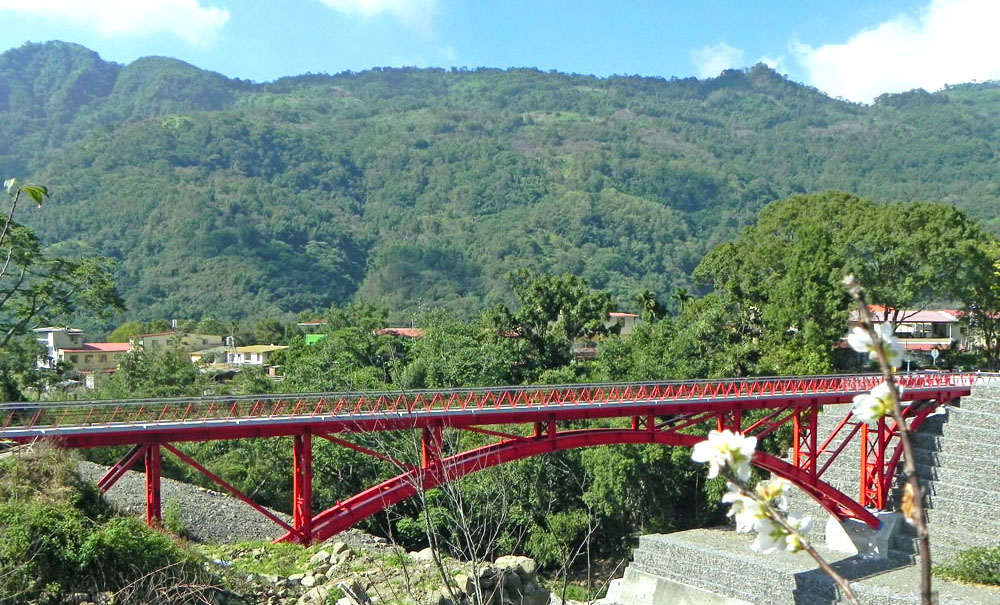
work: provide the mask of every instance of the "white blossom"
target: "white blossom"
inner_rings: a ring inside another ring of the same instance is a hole
[[[759,482],[756,487],[756,493],[763,501],[782,512],[787,512],[787,499],[785,494],[791,486],[790,482],[783,478],[778,477],[765,481]]]
[[[756,437],[747,437],[739,433],[735,433],[727,429],[721,432],[714,430],[709,433],[706,441],[699,442],[694,447],[690,458],[696,462],[709,463],[710,467],[708,475],[710,479],[716,477],[722,468],[729,468],[740,481],[747,481],[750,476],[750,462],[757,443]]]
[[[790,513],[787,517],[786,522],[797,531],[789,534],[788,532],[785,538],[785,550],[789,552],[798,552],[804,548],[803,536],[809,531],[813,520],[809,517],[802,517],[795,513]]]
[[[763,554],[771,554],[785,547],[786,530],[771,518],[765,517],[757,520],[754,529],[758,532],[756,537],[750,548]]]
[[[730,483],[730,491],[723,495],[722,502],[731,504],[729,511],[726,515],[733,518],[736,524],[736,531],[740,533],[748,533],[753,530],[758,519],[766,516],[760,504],[754,499],[741,493]]]
[[[870,360],[878,360],[878,352],[879,345],[883,348],[890,366],[897,367],[901,364],[904,352],[903,344],[895,337],[893,328],[890,322],[882,322],[876,329],[876,339],[872,337],[864,327],[855,326],[847,336],[847,340],[852,349],[861,353],[868,353]]]
[[[880,419],[891,411],[893,406],[891,392],[887,383],[883,381],[869,393],[865,393],[858,395],[853,398],[853,407],[852,412],[860,421],[867,422]],[[903,389],[899,386],[901,393]]]

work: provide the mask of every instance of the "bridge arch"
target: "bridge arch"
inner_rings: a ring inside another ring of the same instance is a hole
[[[443,458],[433,464],[411,469],[345,500],[315,515],[310,521],[307,536],[297,531],[289,531],[275,541],[323,540],[347,529],[361,521],[417,494],[419,489],[430,489],[473,473],[513,461],[562,450],[620,444],[638,444],[647,443],[679,447],[692,447],[705,437],[672,432],[649,431],[624,428],[599,428],[566,431],[532,438],[506,440]],[[881,524],[872,513],[846,495],[827,483],[785,461],[764,452],[756,451],[751,464],[788,480],[806,492],[835,517],[860,519],[874,529]]]

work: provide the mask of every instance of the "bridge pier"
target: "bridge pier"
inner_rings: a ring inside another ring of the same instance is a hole
[[[145,470],[147,505],[147,524],[151,526],[159,526],[161,522],[161,475],[162,463],[159,443],[149,443],[145,449]]]
[[[901,530],[903,521],[901,514],[897,512],[879,511],[874,514],[882,522],[877,530],[856,519],[849,519],[839,520],[831,516],[827,521],[825,531],[826,544],[831,550],[851,555],[856,554],[867,559],[886,559],[889,555],[889,550],[893,536]]]
[[[308,545],[312,538],[312,462],[311,433],[307,428],[304,432],[293,437],[293,527],[300,543]]]

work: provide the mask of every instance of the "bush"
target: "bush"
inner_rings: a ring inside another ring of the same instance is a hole
[[[61,594],[78,575],[78,566],[76,558],[82,536],[88,531],[88,521],[78,510],[64,504],[55,504],[10,502],[0,505],[0,579],[0,602],[23,602],[44,594]]]
[[[183,519],[182,509],[177,500],[168,500],[164,508],[162,522],[164,529],[179,537],[186,538],[190,537]]]
[[[57,602],[68,593],[114,591],[116,602],[155,603],[204,603],[206,594],[213,590],[199,559],[164,534],[148,528],[138,519],[112,516],[111,510],[93,486],[83,482],[75,472],[75,461],[55,448],[43,445],[0,462],[0,603]]]
[[[935,568],[936,574],[944,578],[959,581],[991,585],[1000,585],[1000,547],[992,548],[975,548],[963,551],[956,555],[954,562],[948,565],[942,565]]]

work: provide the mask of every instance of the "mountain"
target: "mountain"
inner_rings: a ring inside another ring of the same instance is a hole
[[[714,244],[734,238],[764,204],[796,193],[841,189],[879,200],[921,200],[953,203],[998,232],[1000,89],[995,83],[961,85],[931,94],[921,90],[879,97],[872,106],[852,104],[790,81],[762,65],[706,80],[584,76],[525,69],[384,69],[328,75],[308,74],[261,84],[235,80],[168,58],[152,57],[119,66],[76,44],[26,44],[0,55],[0,174],[45,182],[53,192],[50,203],[21,217],[61,254],[95,252],[117,259],[119,284],[134,319],[212,316],[229,320],[323,308],[357,298],[389,305],[401,319],[426,306],[442,306],[462,315],[510,298],[503,276],[516,267],[579,274],[596,287],[610,290],[626,308],[641,289],[665,295],[688,283],[691,271]]]

